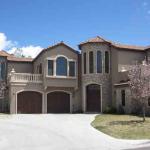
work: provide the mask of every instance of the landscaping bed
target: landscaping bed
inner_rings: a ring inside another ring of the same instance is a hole
[[[96,116],[94,121],[91,124],[93,127],[102,132],[111,136],[116,137],[114,138],[129,139],[150,139],[150,118],[148,117],[147,117],[145,122],[142,122],[142,118],[137,116],[127,115],[117,115],[101,114],[103,115],[98,115]]]

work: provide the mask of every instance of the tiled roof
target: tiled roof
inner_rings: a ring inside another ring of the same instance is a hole
[[[143,46],[144,47],[140,46],[130,45],[128,45],[115,43],[112,43],[112,45],[118,48],[126,49],[137,50],[145,50],[147,48]]]
[[[3,50],[0,51],[0,56],[4,56],[7,57],[11,55],[12,57],[12,55]]]
[[[32,62],[33,59],[31,58],[22,58],[24,57],[20,58],[22,57],[17,57],[12,54],[10,54],[3,50],[0,51],[0,56],[8,57],[7,58],[7,60],[10,61],[23,62]]]
[[[111,43],[111,42],[102,38],[102,37],[97,36],[95,37],[90,39],[86,41],[79,44],[79,48],[83,45],[87,43]]]
[[[25,58],[21,57],[23,58],[20,57],[8,56],[7,59],[9,61],[22,62],[32,62],[33,59],[31,58]]]
[[[105,40],[105,39],[98,36],[95,37],[90,39],[86,41],[81,43],[80,45],[79,43],[79,49],[81,49],[81,46],[88,43],[106,43],[110,44],[115,47],[118,48],[122,49],[135,50],[140,50],[138,51],[144,50],[147,48],[143,46],[128,45],[116,43],[112,41],[108,40]]]

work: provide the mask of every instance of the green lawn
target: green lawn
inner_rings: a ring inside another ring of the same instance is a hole
[[[150,139],[150,118],[148,117],[147,117],[145,122],[142,122],[142,118],[136,116],[126,115],[117,115],[101,114],[103,115],[98,115],[96,116],[94,121],[91,124],[93,127],[102,132],[111,136],[116,137],[114,138],[129,139]]]

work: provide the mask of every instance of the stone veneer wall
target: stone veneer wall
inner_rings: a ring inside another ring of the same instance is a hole
[[[111,63],[111,56],[110,49],[109,45],[102,43],[89,43],[91,44],[87,44],[83,45],[81,50],[82,56],[82,106],[83,106],[82,108],[85,113],[86,109],[86,86],[90,84],[97,84],[101,85],[101,93],[102,103],[101,101],[102,107],[102,113],[106,108],[107,106],[111,106],[111,101],[112,103],[111,97],[112,99],[111,84],[111,66],[110,64],[110,69],[109,73],[105,73],[104,62],[104,57],[105,51],[109,51],[110,61]],[[102,53],[102,73],[96,73],[97,67],[96,63],[96,59],[97,51],[101,51]],[[93,51],[94,57],[94,73],[92,73],[90,74],[88,70],[89,70],[89,58],[88,58],[90,50],[91,51]],[[83,53],[86,52],[86,69],[87,73],[85,74],[84,75],[83,68],[84,70],[83,61]]]

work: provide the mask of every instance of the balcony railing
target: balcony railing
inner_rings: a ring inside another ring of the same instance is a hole
[[[42,75],[41,74],[37,74],[23,73],[11,73],[10,78],[11,79],[8,81],[12,82],[28,82],[37,83],[41,83],[42,81]]]

